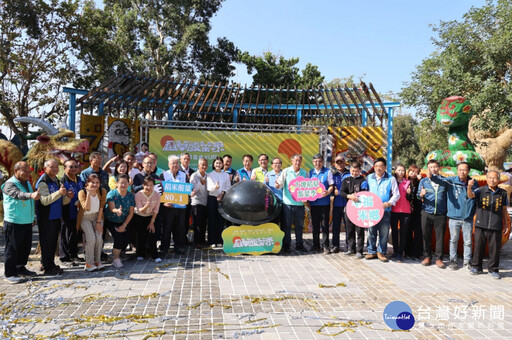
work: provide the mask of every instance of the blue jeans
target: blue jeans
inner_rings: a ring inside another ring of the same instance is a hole
[[[390,219],[391,211],[385,211],[382,220],[376,225],[367,229],[370,231],[368,232],[367,249],[369,254],[375,254],[378,252],[386,255],[387,251],[387,245],[389,234],[390,223]],[[376,245],[377,241],[378,236],[378,245]]]
[[[471,261],[472,249],[472,236],[473,226],[472,222],[468,221],[458,220],[449,219],[450,241],[450,261],[456,261],[457,255],[458,242],[461,229],[463,235],[464,247],[463,251],[464,263]]]
[[[284,214],[284,223],[280,229],[285,233],[283,241],[283,247],[290,247],[291,243],[291,225],[295,223],[296,246],[303,245],[303,228],[304,224],[305,208],[303,205],[299,206],[283,204]]]

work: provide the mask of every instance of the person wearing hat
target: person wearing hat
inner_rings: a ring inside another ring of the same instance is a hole
[[[330,250],[331,253],[338,253],[340,250],[340,234],[341,224],[344,218],[343,217],[345,208],[347,201],[345,197],[341,196],[341,190],[343,179],[351,175],[346,169],[346,163],[343,155],[339,154],[335,158],[334,167],[330,168],[333,174],[334,188],[333,194],[334,194],[333,212],[332,223],[332,247]]]
[[[321,154],[316,154],[313,158],[313,162],[314,168],[309,171],[309,178],[315,178],[319,180],[319,182],[323,184],[325,188],[321,198],[309,202],[313,228],[313,246],[310,251],[320,251],[323,249],[324,254],[330,254],[329,243],[329,224],[330,202],[330,196],[333,190],[333,183],[334,185],[333,175],[330,169],[324,167],[324,161]],[[322,244],[320,244],[320,231],[322,225]]]

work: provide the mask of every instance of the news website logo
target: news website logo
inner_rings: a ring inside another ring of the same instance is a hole
[[[387,326],[394,330],[407,330],[411,329],[414,325],[415,321],[411,308],[405,302],[399,301],[394,301],[389,303],[384,310],[383,315],[384,320]]]

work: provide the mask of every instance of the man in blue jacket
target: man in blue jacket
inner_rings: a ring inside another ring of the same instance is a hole
[[[462,231],[464,244],[463,263],[463,267],[469,267],[469,263],[471,259],[472,245],[473,219],[475,212],[475,201],[467,197],[467,190],[468,182],[471,178],[468,176],[470,169],[469,163],[462,162],[457,165],[457,176],[448,177],[443,179],[435,175],[431,176],[430,180],[435,183],[440,184],[443,182],[447,184],[447,215],[449,218],[450,244],[450,261],[449,268],[453,270],[458,269],[457,258],[457,249],[460,232]],[[471,189],[474,191],[478,188],[478,183],[475,182]]]
[[[435,229],[436,243],[435,251],[436,261],[436,266],[440,268],[444,268],[443,257],[443,250],[444,236],[446,224],[447,202],[447,198],[446,194],[448,185],[444,181],[440,181],[440,184],[431,181],[432,176],[437,176],[441,179],[445,179],[439,173],[440,166],[437,160],[430,160],[427,164],[428,171],[427,176],[420,181],[417,195],[423,202],[422,206],[421,219],[425,257],[421,264],[427,266],[431,264],[431,259],[432,255],[431,246],[432,230]]]
[[[391,206],[395,205],[399,199],[400,195],[397,182],[394,176],[390,176],[386,171],[386,160],[383,158],[376,158],[374,165],[374,172],[367,177],[367,181],[370,192],[377,194],[383,202],[384,215],[381,221],[376,225],[369,228],[367,246],[368,253],[365,258],[369,260],[370,259],[378,258],[381,262],[387,262],[387,244],[389,233],[390,224]],[[376,248],[377,237],[378,233],[378,245]]]
[[[343,220],[344,212],[347,201],[345,197],[341,196],[342,183],[345,178],[350,176],[350,174],[346,169],[346,163],[343,155],[340,154],[335,157],[334,168],[330,170],[333,172],[334,188],[334,197],[332,219],[332,247],[330,251],[332,253],[338,253],[340,250],[340,233],[341,225]],[[347,255],[352,254],[352,250],[349,249],[348,244],[348,232],[346,232]]]

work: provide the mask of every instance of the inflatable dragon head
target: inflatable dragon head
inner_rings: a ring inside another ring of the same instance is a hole
[[[29,150],[23,159],[27,161],[32,168],[36,176],[43,171],[44,162],[49,159],[55,159],[59,162],[62,163],[69,159],[88,152],[89,146],[89,142],[85,139],[76,139],[75,133],[69,130],[64,129],[60,130],[57,129],[47,122],[39,118],[29,117],[19,117],[14,119],[15,122],[36,125],[42,129],[36,139],[38,141]],[[4,157],[0,157],[1,162],[9,173],[9,177],[13,174],[11,164],[12,166],[19,160],[21,153],[17,147],[11,142],[5,141],[0,146],[0,155],[6,153]]]
[[[456,127],[463,126],[467,126],[471,117],[474,115],[471,109],[471,105],[469,101],[463,97],[459,96],[452,96],[443,100],[438,109],[436,118],[438,122],[445,126]]]

